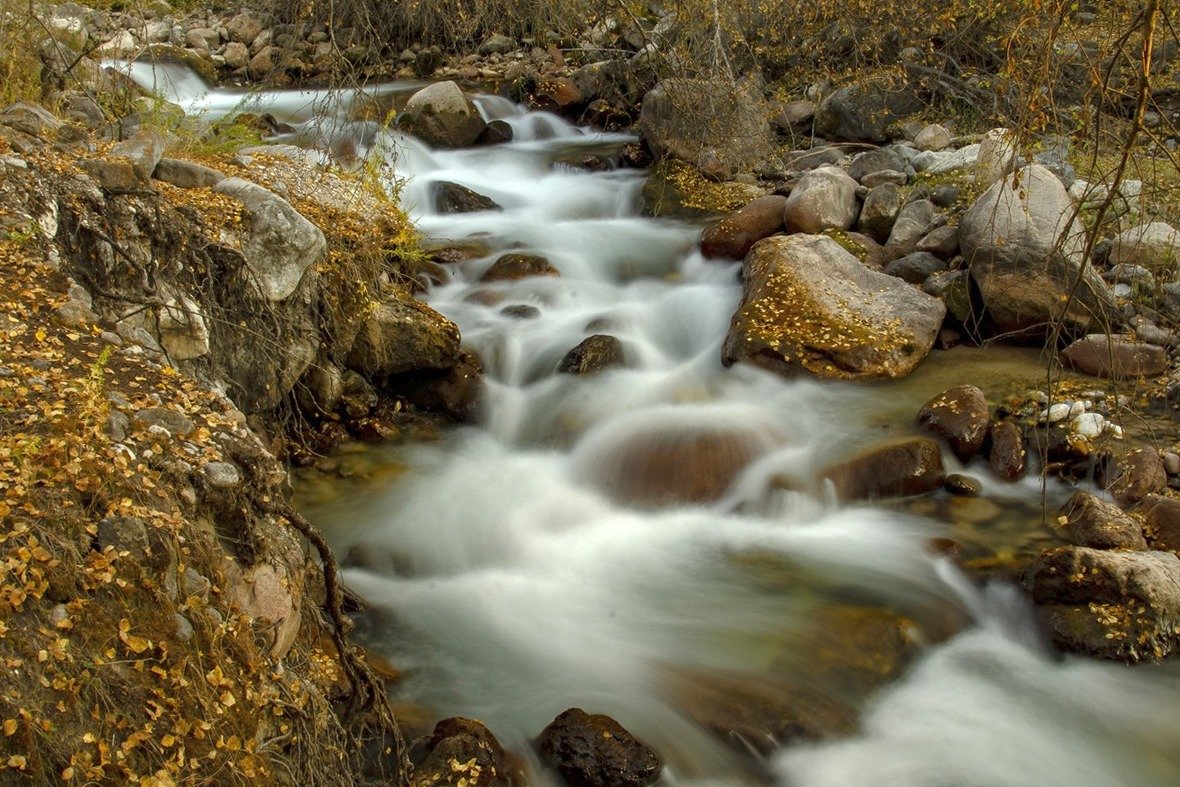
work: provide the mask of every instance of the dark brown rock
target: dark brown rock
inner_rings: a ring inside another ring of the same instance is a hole
[[[1150,494],[1158,494],[1166,489],[1167,477],[1162,459],[1155,449],[1147,447],[1140,447],[1129,451],[1106,468],[1102,478],[1105,487],[1120,505],[1127,506],[1138,502]]]
[[[753,201],[716,224],[705,229],[701,238],[701,249],[704,256],[710,259],[718,258],[743,259],[756,242],[782,231],[785,227],[783,220],[786,197],[770,195]]]
[[[1071,541],[1079,546],[1101,549],[1121,549],[1144,550],[1148,547],[1138,522],[1115,505],[1084,491],[1078,491],[1072,495],[1060,511],[1058,522],[1066,528]]]
[[[466,787],[490,787],[509,784],[506,752],[489,730],[479,721],[457,717],[453,717],[438,722],[428,740],[420,747],[416,747],[411,756],[415,763],[415,773],[411,783],[412,787],[432,787],[436,785],[462,785]]]
[[[1135,342],[1103,334],[1090,334],[1072,343],[1061,352],[1063,360],[1077,370],[1092,376],[1121,378],[1130,377],[1155,376],[1162,374],[1168,370],[1168,359],[1166,351],[1163,347]]]
[[[557,371],[561,373],[576,374],[590,374],[603,370],[620,366],[624,363],[623,344],[615,337],[604,334],[595,334],[584,340],[566,354],[558,366]]]
[[[533,255],[514,253],[501,255],[480,278],[480,282],[488,282],[517,280],[534,276],[560,276],[559,271],[544,257]]]
[[[953,473],[948,475],[944,481],[944,488],[950,493],[957,496],[972,497],[980,495],[982,491],[982,486],[978,480],[966,475],[957,473]]]
[[[558,715],[538,737],[538,750],[544,763],[555,769],[571,787],[643,787],[658,779],[662,764],[655,752],[634,737],[615,720],[600,714],[591,715],[579,708],[571,708]]]
[[[432,196],[437,210],[441,213],[448,214],[487,211],[497,211],[503,209],[495,201],[488,197],[459,184],[448,181],[438,181],[432,187]]]
[[[419,408],[444,415],[456,421],[466,421],[473,415],[483,389],[482,367],[477,358],[469,353],[461,351],[454,365],[444,370],[421,370],[390,378],[387,387],[403,395]]]
[[[978,387],[970,385],[960,385],[948,389],[926,403],[921,409],[917,417],[918,423],[931,432],[943,438],[960,460],[966,462],[979,453],[986,438],[990,419],[989,407],[985,395]]]
[[[1010,421],[1004,421],[993,424],[989,432],[990,449],[989,454],[989,464],[993,472],[999,477],[1009,481],[1014,481],[1023,477],[1026,471],[1026,454],[1024,437],[1019,427]]]
[[[1180,551],[1180,499],[1151,494],[1146,496],[1134,510],[1144,518],[1143,529],[1149,544],[1155,549],[1175,552]]]
[[[1129,662],[1163,658],[1175,651],[1180,643],[1180,559],[1172,552],[1104,550],[1070,546],[1048,550],[1029,565],[1024,574],[1024,584],[1046,617],[1055,644],[1064,650]]]
[[[930,438],[914,437],[892,440],[866,448],[853,457],[823,471],[822,477],[831,480],[840,499],[846,501],[872,498],[921,494],[939,489],[945,480],[940,446]]]

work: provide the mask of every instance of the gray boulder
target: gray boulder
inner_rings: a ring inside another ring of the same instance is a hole
[[[840,168],[825,166],[806,173],[791,192],[784,206],[784,222],[788,232],[818,233],[829,229],[848,230],[855,224],[859,214],[856,182]]]
[[[432,84],[415,93],[408,101],[398,120],[399,125],[429,145],[439,148],[459,148],[473,145],[485,128],[485,122],[476,109],[454,81],[447,81]]]
[[[886,247],[895,257],[908,254],[915,250],[918,243],[932,227],[935,217],[934,204],[924,198],[906,203],[899,212],[890,232]]]
[[[212,187],[214,191],[232,197],[244,205],[243,231],[239,238],[242,253],[262,296],[269,301],[282,301],[293,293],[306,273],[326,252],[326,243],[323,233],[281,197],[255,183],[239,178],[226,178]]]
[[[1042,336],[1053,322],[1061,320],[1069,330],[1083,331],[1104,320],[1113,320],[1115,305],[1112,292],[1085,260],[1084,228],[1073,216],[1073,206],[1060,181],[1048,170],[1034,163],[993,184],[967,211],[960,225],[960,248],[989,315],[1000,332]]]
[[[1165,222],[1155,221],[1129,229],[1115,237],[1111,245],[1110,260],[1112,265],[1124,264],[1141,266],[1155,273],[1174,275],[1180,272],[1180,231]]]
[[[849,176],[862,183],[865,177],[882,171],[905,172],[908,161],[893,147],[883,147],[867,151],[859,155],[853,160],[848,172]]]
[[[892,85],[889,80],[873,78],[835,91],[822,100],[813,123],[816,134],[827,139],[881,143],[889,140],[894,126],[904,118],[921,111],[923,104],[914,91],[903,85]]]
[[[668,79],[661,82],[644,96],[638,127],[640,134],[657,156],[679,159],[699,168],[711,162],[719,162],[723,167],[735,170],[750,169],[770,153],[771,131],[760,96],[749,85],[735,85],[721,80]]]
[[[802,373],[824,378],[856,379],[904,376],[914,369],[931,349],[946,312],[941,301],[896,278],[867,268],[831,238],[822,236],[800,234],[768,238],[753,247],[743,266],[744,289],[742,302],[733,318],[723,348],[723,362],[728,365],[744,360],[790,376]]]
[[[886,242],[895,221],[903,205],[903,196],[900,187],[894,183],[884,183],[873,188],[865,198],[859,217],[859,230],[880,243]]]

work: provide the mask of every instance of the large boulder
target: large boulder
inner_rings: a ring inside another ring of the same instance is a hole
[[[788,232],[819,233],[829,229],[848,230],[855,224],[859,214],[859,205],[857,197],[857,183],[842,170],[836,167],[824,166],[806,173],[791,192],[784,205],[783,220]]]
[[[1128,662],[1163,658],[1175,652],[1180,642],[1180,558],[1172,552],[1107,550],[1071,546],[1049,550],[1031,563],[1024,573],[1024,584],[1047,619],[1054,643],[1064,650]]]
[[[1157,376],[1168,370],[1168,358],[1166,350],[1160,346],[1131,341],[1121,338],[1104,334],[1090,334],[1073,342],[1061,352],[1062,359],[1070,366],[1086,374],[1095,376],[1117,378]]]
[[[1136,520],[1124,512],[1115,504],[1105,501],[1086,491],[1079,491],[1074,493],[1060,510],[1058,521],[1066,530],[1072,542],[1080,546],[1102,549],[1121,549],[1146,550],[1147,545],[1142,528]]]
[[[1135,447],[1108,463],[1098,479],[1119,504],[1126,506],[1138,503],[1149,495],[1163,492],[1167,485],[1167,476],[1163,461],[1158,451],[1150,447]]]
[[[703,231],[701,239],[702,254],[707,258],[743,259],[756,242],[784,230],[784,212],[787,202],[787,198],[776,195],[769,195],[755,200]]]
[[[814,120],[815,133],[829,140],[882,143],[889,140],[898,121],[922,110],[923,104],[915,91],[902,85],[893,85],[887,79],[871,78],[837,90],[830,94],[821,102]]]
[[[542,761],[556,770],[570,787],[644,787],[658,779],[662,766],[659,757],[612,718],[599,714],[589,714],[579,708],[571,708],[558,715],[539,736],[538,748]]]
[[[1125,231],[1114,238],[1110,252],[1110,261],[1112,265],[1122,264],[1142,266],[1156,273],[1173,275],[1180,272],[1180,231],[1165,222],[1155,221]]]
[[[432,147],[441,148],[460,148],[474,144],[487,125],[476,109],[454,81],[433,83],[417,92],[408,101],[398,120],[399,125]]]
[[[448,319],[407,293],[401,293],[380,303],[363,325],[346,360],[347,366],[367,376],[381,376],[421,369],[444,369],[452,366],[458,361],[460,336],[457,326]]]
[[[986,438],[990,421],[990,413],[987,400],[981,389],[972,385],[959,385],[946,390],[926,403],[919,412],[917,420],[923,427],[946,440],[954,453],[961,461],[966,462],[980,452]]]
[[[761,99],[752,86],[727,82],[677,78],[662,81],[644,96],[638,127],[640,134],[657,156],[676,158],[700,168],[713,161],[733,170],[750,169],[770,153],[771,131]]]
[[[945,477],[940,446],[933,440],[922,436],[890,440],[867,447],[850,458],[822,470],[821,477],[831,481],[838,498],[844,501],[922,494],[940,489]]]
[[[960,225],[960,246],[987,311],[998,330],[1003,333],[1041,336],[1058,320],[1067,328],[1081,333],[1105,321],[1114,322],[1115,303],[1111,292],[1100,276],[1089,267],[1085,257],[1084,227],[1073,217],[1073,206],[1060,181],[1047,169],[1034,163],[993,184],[967,211]]]
[[[237,240],[246,263],[262,296],[269,301],[282,301],[294,292],[306,273],[326,252],[326,243],[323,233],[283,198],[255,183],[237,177],[221,180],[212,187],[213,191],[226,195],[242,203],[244,220]]]
[[[930,351],[946,312],[942,302],[892,276],[868,269],[831,238],[811,234],[767,238],[754,246],[743,266],[744,289],[742,302],[733,317],[723,348],[723,361],[727,366],[743,360],[789,375],[805,373],[822,378],[856,379],[906,376]]]

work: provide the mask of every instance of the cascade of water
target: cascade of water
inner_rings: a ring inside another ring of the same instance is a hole
[[[1128,671],[1111,665],[1055,658],[1044,651],[1024,599],[1009,586],[979,591],[950,562],[929,555],[925,543],[945,526],[888,508],[836,506],[813,487],[814,470],[843,448],[880,432],[878,420],[899,401],[912,418],[914,396],[880,388],[786,380],[752,368],[722,368],[719,347],[740,294],[736,265],[704,261],[695,250],[698,226],[637,215],[641,173],[622,170],[586,171],[567,165],[586,156],[609,156],[630,137],[581,130],[554,116],[525,111],[500,97],[475,99],[484,118],[506,120],[516,136],[509,144],[459,151],[436,150],[397,134],[370,129],[367,144],[380,140],[408,205],[425,234],[485,246],[488,253],[451,266],[451,280],[429,293],[430,304],[456,321],[487,370],[481,419],[434,444],[384,450],[409,469],[384,489],[344,498],[309,512],[353,559],[346,580],[377,609],[369,638],[411,669],[405,692],[439,711],[482,717],[509,746],[528,752],[528,742],[554,715],[572,704],[611,714],[668,758],[668,781],[733,783],[744,778],[730,751],[688,720],[676,675],[736,674],[777,678],[821,650],[813,628],[816,615],[839,604],[884,608],[919,621],[967,620],[965,631],[926,649],[904,679],[869,700],[861,732],[842,741],[788,750],[774,761],[775,774],[790,784],[1174,784],[1178,763],[1180,675],[1174,666]],[[566,351],[598,332],[621,340],[625,366],[582,377],[554,372]],[[506,282],[480,281],[497,256],[511,251],[544,255],[561,275]],[[433,202],[436,185],[449,180],[495,199],[501,210],[446,215]],[[174,101],[216,112],[224,107],[222,90],[200,96],[188,78],[154,70],[153,85],[168,76]],[[259,93],[258,104],[300,115],[311,95]],[[1013,499],[1036,499],[1033,485],[1013,485],[1005,493]],[[530,320],[508,306],[532,306]]]

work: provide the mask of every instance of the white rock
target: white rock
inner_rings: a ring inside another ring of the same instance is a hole
[[[1070,403],[1069,418],[1076,418],[1086,412],[1086,408],[1084,403],[1081,400]]]
[[[1106,425],[1106,432],[1116,439],[1123,439],[1123,430],[1121,426],[1108,422]]]
[[[998,128],[987,132],[980,144],[979,154],[975,169],[976,182],[983,186],[988,186],[1014,170],[1016,158],[1016,136],[1010,129]]]
[[[1052,405],[1048,409],[1041,412],[1038,417],[1038,422],[1053,424],[1067,419],[1070,415],[1071,407],[1069,403],[1060,402]]]
[[[1071,426],[1074,432],[1083,437],[1090,439],[1094,439],[1100,436],[1103,432],[1106,425],[1105,419],[1102,415],[1095,413],[1082,413],[1071,422]]]
[[[941,151],[950,145],[952,137],[947,129],[938,124],[928,124],[914,138],[914,144],[920,151]]]
[[[980,153],[980,144],[972,144],[954,151],[926,151],[913,157],[912,162],[916,170],[926,172],[932,175],[970,168],[976,164]]]

